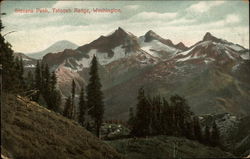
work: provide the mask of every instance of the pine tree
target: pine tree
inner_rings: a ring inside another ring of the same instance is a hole
[[[46,72],[45,69],[45,65],[43,61],[41,61],[40,66],[40,70],[41,74],[40,72],[41,76],[41,87],[40,88],[41,94],[44,94],[45,90],[45,84],[46,86],[45,82],[45,78],[44,78],[46,73],[44,72]]]
[[[137,136],[141,137],[146,136],[150,134],[150,120],[151,116],[149,115],[150,113],[150,107],[149,103],[146,98],[144,93],[144,89],[142,88],[140,88],[138,92],[138,96],[137,99],[138,101],[136,109],[136,113],[135,120],[134,124],[132,128],[131,135],[136,136]]]
[[[205,127],[204,135],[203,140],[204,138],[204,142],[203,143],[207,145],[210,145],[211,141],[210,136],[210,128],[207,124]]]
[[[11,49],[11,45],[7,42],[5,40],[3,36],[2,35],[2,30],[4,27],[2,24],[1,18],[0,20],[0,63],[2,66],[2,85],[3,91],[9,92],[13,91],[16,87],[16,81],[17,79],[15,67],[15,63],[13,55],[13,50]],[[1,15],[4,15],[2,12]]]
[[[28,71],[27,75],[26,80],[27,89],[29,90],[33,90],[34,88],[34,77],[32,71]]]
[[[195,139],[194,132],[194,127],[192,122],[186,122],[185,124],[185,128],[184,135],[187,139],[194,140]]]
[[[53,71],[51,75],[50,81],[51,79],[50,83],[50,87],[52,88],[49,88],[53,91],[56,90],[57,79],[55,71]]]
[[[33,98],[34,101],[38,102],[39,97],[41,93],[42,83],[41,70],[40,63],[37,59],[37,62],[35,70],[35,85],[36,93]]]
[[[170,97],[171,105],[173,109],[174,123],[174,129],[176,133],[174,134],[177,135],[181,135],[185,134],[184,129],[185,129],[185,125],[184,124],[191,119],[192,111],[191,113],[190,108],[189,106],[184,98],[178,95],[175,95]]]
[[[20,90],[24,90],[26,88],[23,75],[24,74],[24,70],[23,61],[22,57],[19,58],[18,57],[16,62],[18,66],[17,72],[18,76],[18,82],[19,88]]]
[[[127,122],[130,127],[132,127],[134,124],[135,116],[134,115],[134,111],[133,107],[130,107],[129,110],[129,117],[128,122]]]
[[[51,103],[53,103],[52,110],[56,112],[59,112],[61,103],[62,98],[61,100],[61,95],[60,91],[56,90],[53,90],[51,93],[51,98],[53,102]]]
[[[202,143],[203,139],[202,138],[202,134],[199,118],[198,117],[194,117],[194,135],[197,140]]]
[[[89,111],[89,115],[91,116],[95,123],[96,130],[96,134],[99,138],[100,136],[100,129],[103,119],[104,110],[103,95],[101,90],[102,84],[101,86],[100,79],[98,73],[98,64],[96,56],[94,56],[92,60],[89,75],[90,75],[89,82],[87,86],[87,104]]]
[[[76,85],[74,80],[72,80],[72,89],[71,93],[72,97],[71,96],[72,100],[71,98],[72,104],[72,109],[71,107],[72,111],[71,109],[72,113],[71,111],[72,115],[73,120],[74,119],[76,114],[76,110],[74,100],[75,102],[75,93]]]
[[[151,109],[150,114],[148,114],[151,119],[152,123],[151,121],[150,127],[152,130],[151,129],[150,134],[155,135],[164,133],[162,131],[161,115],[161,111],[162,103],[161,98],[160,96],[156,96],[154,97],[152,102],[150,102],[150,105]]]
[[[72,106],[71,97],[68,97],[66,100],[64,108],[63,115],[64,116],[70,119],[72,118],[71,109]]]
[[[16,86],[15,86],[17,91],[20,91],[21,89],[21,80],[20,82],[21,78],[22,75],[21,74],[21,69],[20,62],[18,57],[13,58],[15,59],[14,66],[15,64],[15,73],[17,77],[16,82],[15,81]]]
[[[49,100],[50,84],[51,80],[50,82],[50,74],[48,64],[46,64],[43,68],[43,72],[42,76],[43,80],[43,88],[42,86],[43,90],[43,95],[47,101]]]
[[[84,88],[82,87],[81,89],[79,101],[79,111],[80,109],[79,118],[79,122],[83,127],[85,124],[85,115],[87,110],[87,106],[85,101]]]
[[[161,117],[161,123],[164,136],[165,135],[172,135],[172,125],[171,127],[172,122],[171,117],[171,113],[170,108],[168,102],[164,97],[163,100],[162,112]]]
[[[211,145],[214,146],[220,146],[220,135],[219,131],[217,127],[217,125],[214,121],[213,124],[211,132],[211,139],[210,137],[211,141]]]

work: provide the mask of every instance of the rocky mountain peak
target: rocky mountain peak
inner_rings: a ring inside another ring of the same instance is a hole
[[[189,48],[187,47],[181,42],[179,42],[176,46],[177,48],[181,50],[185,50]]]
[[[153,40],[157,40],[162,39],[160,36],[151,30],[150,30],[144,35],[145,38],[144,42],[149,42]]]
[[[203,38],[203,41],[212,41],[217,42],[221,40],[211,34],[210,32],[207,32]]]
[[[122,28],[120,27],[116,30],[115,31],[113,34],[110,35],[113,36],[111,35],[115,36],[126,36],[129,34]]]

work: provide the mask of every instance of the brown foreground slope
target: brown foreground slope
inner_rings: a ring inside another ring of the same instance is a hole
[[[74,121],[66,119],[66,118],[43,107],[34,102],[32,102],[25,98],[19,96],[9,95],[5,95],[2,97],[1,132],[2,138],[1,149],[2,155],[16,159],[88,159],[118,159],[122,157],[110,146],[104,143],[87,131]]]

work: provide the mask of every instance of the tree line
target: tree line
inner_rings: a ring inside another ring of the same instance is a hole
[[[42,105],[45,105],[47,108],[56,112],[59,112],[60,107],[61,103],[61,95],[60,91],[56,88],[57,83],[57,79],[55,71],[51,72],[50,72],[48,64],[47,64],[42,61],[37,61],[37,62],[34,73],[33,74],[30,70],[28,73],[27,77],[27,81],[29,89],[34,91],[34,93],[30,96],[31,100],[35,101]]]
[[[0,63],[2,67],[1,71],[2,83],[2,87],[3,92],[12,93],[17,93],[28,97],[32,100],[38,102],[43,105],[47,105],[48,108],[57,112],[60,105],[61,100],[61,96],[60,92],[56,89],[56,85],[57,81],[55,72],[50,73],[48,65],[41,63],[38,60],[35,70],[35,76],[30,70],[26,76],[23,74],[25,74],[22,57],[19,58],[14,56],[14,53],[12,49],[10,44],[7,42],[2,34],[0,34],[0,52],[1,54]],[[4,27],[0,19],[0,32]]]
[[[96,56],[94,56],[91,62],[91,65],[89,74],[90,76],[88,84],[86,88],[86,95],[85,97],[85,93],[83,85],[79,93],[79,102],[78,104],[79,112],[77,115],[77,104],[75,104],[75,102],[76,84],[74,80],[72,80],[71,91],[71,96],[68,96],[65,103],[63,114],[66,118],[77,120],[80,124],[88,129],[89,129],[90,120],[94,121],[94,127],[96,135],[96,136],[100,137],[100,129],[103,121],[104,107],[103,98],[103,94],[101,90],[102,84],[101,86],[100,79],[98,73],[98,62]]]
[[[23,64],[22,58],[15,58],[13,54],[13,50],[11,48],[11,44],[7,42],[2,34],[2,29],[5,27],[2,25],[2,21],[0,19],[0,53],[1,75],[2,81],[1,85],[1,89],[5,92],[20,92],[25,89],[26,86],[25,85],[23,74],[24,73]]]
[[[61,113],[67,118],[76,120],[83,126],[87,127],[88,121],[89,116],[94,123],[96,134],[99,138],[100,134],[100,128],[103,121],[104,108],[103,97],[100,80],[98,73],[98,62],[96,57],[94,56],[91,63],[90,72],[89,71],[90,77],[89,82],[86,89],[86,97],[85,94],[83,85],[80,93],[78,106],[79,108],[79,114],[77,117],[75,100],[76,92],[76,84],[74,80],[72,80],[72,88],[71,95],[66,100],[64,110],[61,112],[60,107],[62,103],[62,99],[60,91],[57,88],[57,79],[55,71],[51,72],[48,65],[42,61],[38,60],[34,71],[29,71],[24,77],[24,69],[23,62],[22,58],[15,58],[14,53],[11,47],[10,43],[7,42],[4,37],[0,32],[0,52],[1,76],[3,84],[1,82],[1,87],[3,92],[23,95],[30,98],[31,100],[35,101],[53,111]],[[0,19],[0,31],[4,28]]]
[[[219,131],[215,122],[211,128],[206,125],[204,131],[202,130],[199,118],[194,115],[189,106],[184,98],[178,95],[174,95],[170,97],[170,103],[164,98],[157,96],[152,97],[146,96],[143,87],[138,92],[138,93],[136,109],[135,114],[132,108],[130,108],[129,118],[128,123],[131,129],[130,135],[138,137],[142,137],[160,135],[178,136],[182,136],[192,140],[196,140],[204,144],[214,146],[220,146]]]

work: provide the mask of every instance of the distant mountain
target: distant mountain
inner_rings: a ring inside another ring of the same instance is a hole
[[[249,50],[237,44],[234,44],[225,40],[217,38],[210,33],[206,33],[202,40],[191,47],[186,51],[182,52],[177,55],[178,60],[176,61],[192,61],[201,62],[201,60],[206,63],[213,61],[217,62],[221,64],[229,63],[233,61],[238,61],[244,59],[246,60],[249,59]]]
[[[26,54],[27,56],[37,59],[42,59],[42,57],[48,53],[54,53],[62,51],[66,49],[76,49],[78,46],[75,44],[71,42],[66,40],[61,40],[63,41],[59,41],[53,44],[49,47],[46,49],[42,51],[28,54]]]
[[[44,56],[43,60],[50,65],[52,69],[56,71],[58,78],[59,87],[65,96],[70,95],[70,84],[72,78],[76,79],[78,92],[82,84],[86,85],[89,77],[89,68],[92,57],[96,55],[100,65],[99,70],[104,92],[106,108],[105,115],[106,118],[111,118],[127,119],[129,107],[136,105],[136,100],[137,92],[140,87],[144,87],[149,94],[161,94],[167,97],[176,93],[186,97],[193,111],[198,114],[215,113],[221,113],[228,112],[239,115],[246,114],[250,114],[250,109],[248,105],[250,101],[250,85],[248,81],[250,80],[249,71],[249,50],[237,44],[215,37],[210,33],[206,33],[201,41],[188,48],[183,43],[173,44],[171,40],[163,38],[152,31],[149,31],[144,35],[139,38],[121,28],[119,28],[107,36],[101,36],[89,44],[83,45],[76,49],[69,49],[56,53],[50,53]]]

